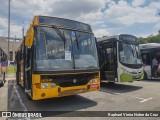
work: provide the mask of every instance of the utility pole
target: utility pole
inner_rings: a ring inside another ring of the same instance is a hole
[[[22,39],[24,39],[24,22],[23,20],[22,32]]]
[[[160,30],[159,28],[158,34],[160,35]],[[160,13],[159,14],[160,16]]]
[[[24,40],[25,32],[26,23],[29,21],[23,21],[22,30],[22,40]]]
[[[7,1],[9,2],[8,5],[9,3],[8,10],[8,58],[7,56],[8,59],[8,63],[9,61],[9,52],[10,54],[9,48],[10,36],[10,0]]]

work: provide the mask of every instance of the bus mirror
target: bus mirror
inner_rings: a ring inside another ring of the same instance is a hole
[[[25,46],[30,47],[32,46],[34,37],[34,32],[33,28],[30,28],[27,32],[25,42]]]
[[[30,22],[30,27],[33,27],[33,22]]]

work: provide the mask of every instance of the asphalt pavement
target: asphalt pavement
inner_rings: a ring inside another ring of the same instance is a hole
[[[5,84],[3,88],[2,86],[0,89],[1,94],[0,95],[0,110],[3,111],[65,111],[65,113],[72,111],[160,111],[160,80],[151,80],[135,81],[132,83],[118,84],[110,85],[112,84],[102,83],[101,85],[101,89],[98,91],[90,92],[77,95],[58,98],[47,99],[43,100],[36,101],[28,100],[22,88],[21,87],[16,85],[14,77],[10,77]],[[133,117],[121,118],[123,117],[117,118],[92,117],[88,118],[89,117],[85,117],[82,119],[118,119],[116,120],[124,119],[128,120],[129,119],[133,120],[137,119],[152,120],[159,120],[160,118],[155,118],[151,117],[143,118],[139,117],[137,118]],[[56,117],[56,119],[80,119],[82,118],[71,117],[73,118],[65,117]],[[54,119],[50,115],[43,118],[37,118],[40,119]]]

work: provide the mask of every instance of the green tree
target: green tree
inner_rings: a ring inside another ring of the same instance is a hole
[[[160,34],[158,34],[156,35],[151,35],[146,38],[141,38],[143,37],[138,38],[138,40],[139,44],[152,43],[160,43]],[[160,33],[160,29],[159,32]]]

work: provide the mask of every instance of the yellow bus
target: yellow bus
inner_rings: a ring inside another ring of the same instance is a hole
[[[76,21],[71,20],[67,19],[54,17],[44,16],[35,16],[30,24],[30,26],[22,43],[17,52],[16,58],[17,60],[17,72],[16,74],[17,84],[22,86],[25,92],[33,100],[37,100],[49,98],[59,97],[73,95],[86,92],[99,90],[100,86],[100,76],[99,71],[98,58],[96,46],[96,41],[90,25]]]

